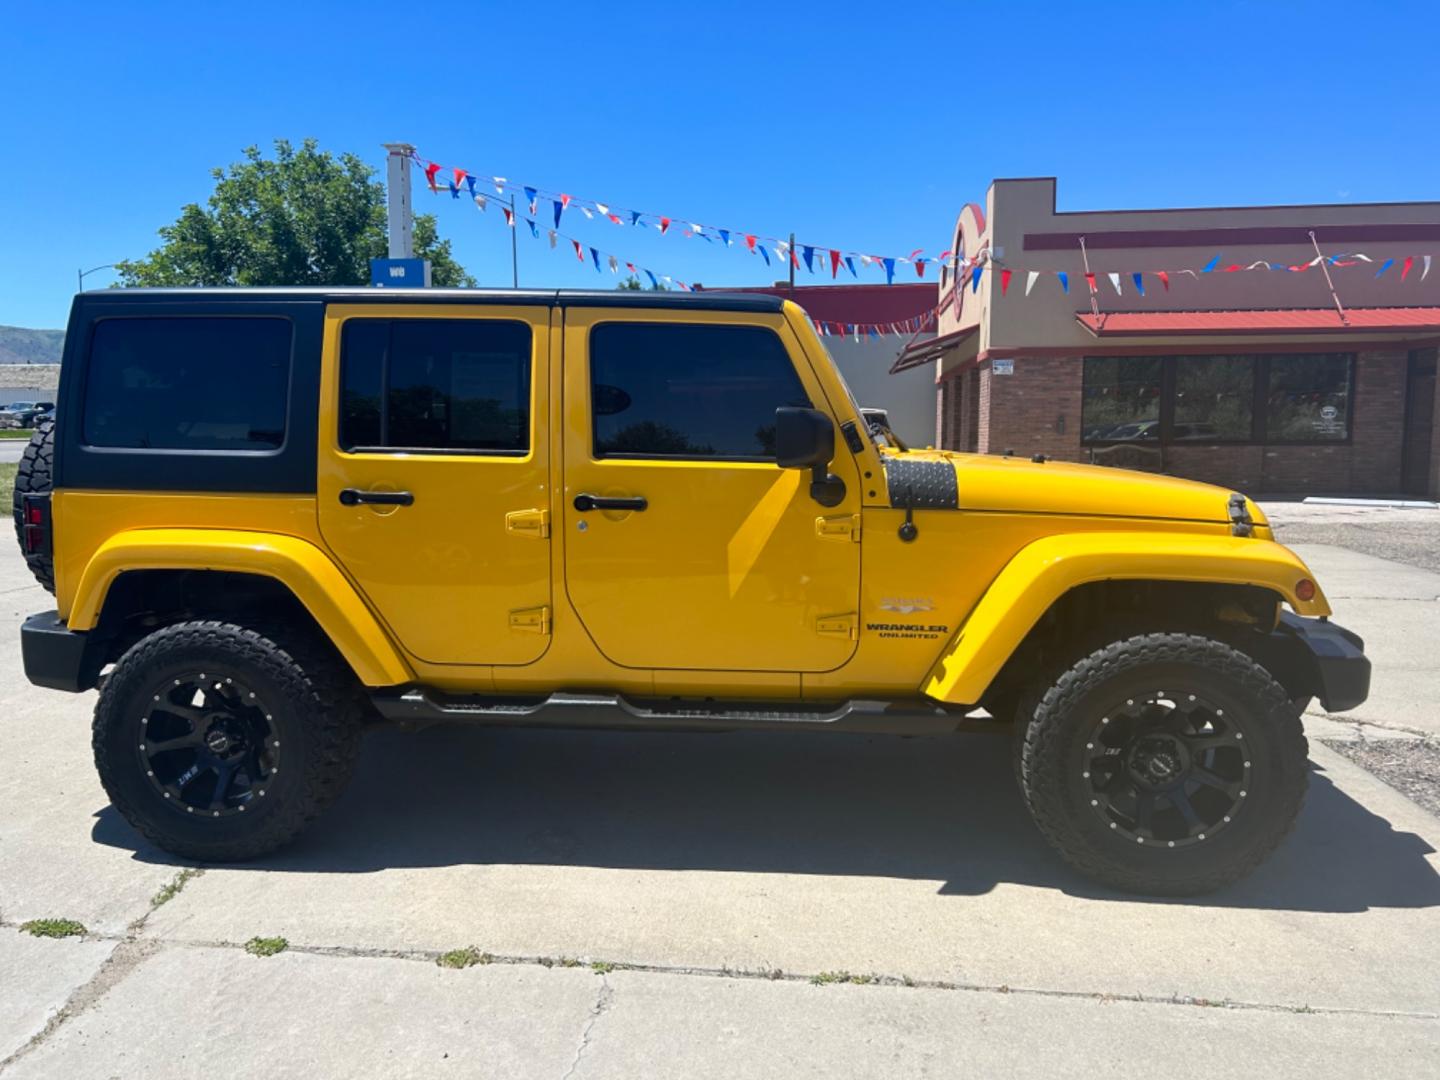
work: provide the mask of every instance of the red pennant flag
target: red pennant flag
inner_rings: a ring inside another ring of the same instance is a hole
[[[457,188],[463,183],[467,174],[466,170],[457,167],[453,170],[454,174],[454,183]]]
[[[756,236],[747,234],[745,237],[746,244],[749,250],[753,253],[755,249],[756,241]]]
[[[617,215],[613,213],[609,213],[607,216],[611,221],[618,225],[623,225],[622,219]]]
[[[1410,271],[1413,265],[1414,260],[1413,256],[1407,256],[1403,261],[1400,279],[1403,282]]]
[[[923,249],[916,249],[912,251],[908,257],[912,261],[919,255],[923,252]]]
[[[1094,272],[1085,272],[1084,275],[1088,285],[1089,291],[1093,294],[1097,292],[1096,280]]]
[[[562,193],[560,197],[561,201],[562,210],[567,208],[572,200],[571,196]]]
[[[919,259],[915,261],[917,276],[923,278],[926,264],[926,260],[922,259]]]
[[[940,254],[939,259],[942,262],[949,258],[953,252],[951,249],[947,249]]]
[[[572,240],[572,244],[574,248],[578,260],[583,263],[584,259],[584,256],[581,244],[576,240]]]
[[[510,227],[514,227],[514,219],[513,212],[510,208],[506,207],[502,209],[507,223]]]
[[[1001,276],[1002,297],[1006,295],[1013,273],[1012,269],[1001,269]]]
[[[660,217],[659,231],[663,234],[667,233],[669,226],[670,228],[671,220],[667,217]]]
[[[1239,264],[1234,264],[1225,268],[1223,272],[1227,273],[1240,271],[1242,268]]]
[[[794,248],[790,248],[790,262],[797,270],[800,266],[800,264],[798,255]]]
[[[1167,272],[1162,270],[1156,273],[1163,286],[1165,291],[1168,292],[1170,285],[1169,277]]]
[[[426,166],[424,171],[426,176],[428,186],[432,192],[438,192],[435,177],[441,167],[438,163],[432,163]]]
[[[626,265],[627,269],[632,273],[637,273],[636,268],[634,262],[627,262]]]
[[[840,252],[832,248],[829,253],[832,266],[832,279],[836,278],[838,274],[838,266],[840,262]]]

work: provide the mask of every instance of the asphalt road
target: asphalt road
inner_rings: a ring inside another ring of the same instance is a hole
[[[12,439],[0,439],[0,463],[12,463],[20,461],[25,448],[28,444],[28,440]]]
[[[986,1075],[1345,1076],[1435,1076],[1440,1043],[1440,820],[1312,737],[1312,790],[1294,836],[1254,877],[1211,898],[1163,902],[1108,893],[1065,871],[1023,815],[1001,737],[896,740],[848,736],[766,735],[693,736],[450,729],[372,735],[351,790],[298,845],[277,858],[185,876],[185,866],[143,843],[108,806],[90,765],[88,716],[93,700],[31,689],[19,673],[19,617],[48,604],[7,544],[0,548],[0,1077],[185,1077],[208,1071],[275,1076],[725,1077]],[[1345,623],[1368,635],[1377,665],[1377,705],[1369,724],[1307,716],[1312,735],[1393,734],[1389,718],[1436,727],[1430,656],[1437,625],[1436,575],[1329,546],[1302,548]],[[82,939],[39,940],[17,929],[26,919],[75,918],[89,930]],[[437,967],[437,954],[469,945],[492,960],[461,971]],[[284,937],[288,951],[260,959],[242,948],[253,936]]]

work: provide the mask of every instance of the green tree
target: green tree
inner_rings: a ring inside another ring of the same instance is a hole
[[[275,158],[264,158],[257,146],[244,149],[244,160],[212,171],[216,187],[205,208],[193,203],[184,206],[177,221],[158,230],[164,244],[144,258],[117,263],[121,283],[128,286],[361,285],[369,283],[369,260],[387,254],[385,188],[369,165],[353,154],[332,155],[307,138],[298,149],[286,140],[275,140]],[[414,221],[415,254],[432,262],[432,283],[438,286],[473,286],[476,282],[453,257],[449,240],[440,240],[434,215],[417,215]]]
[[[662,281],[658,281],[653,285],[644,285],[638,276],[632,274],[625,278],[615,287],[619,290],[632,291],[670,291],[668,285]]]

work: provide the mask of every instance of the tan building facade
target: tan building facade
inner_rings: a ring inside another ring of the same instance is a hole
[[[897,372],[931,364],[937,391],[936,442],[947,448],[1116,464],[1188,476],[1259,494],[1440,495],[1440,438],[1436,434],[1436,346],[1440,341],[1440,203],[1258,207],[1138,211],[1058,212],[1055,179],[995,180],[983,206],[966,205],[953,236],[962,280],[947,272],[939,286],[940,316],[935,339],[910,346],[895,364]]]

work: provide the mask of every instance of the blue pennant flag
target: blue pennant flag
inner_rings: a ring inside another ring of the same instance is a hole
[[[1131,276],[1138,293],[1142,296],[1146,296],[1142,273],[1138,272],[1134,272]]]
[[[528,186],[523,189],[532,213],[534,212],[538,193],[536,189]]]
[[[654,274],[649,270],[647,269],[643,271],[649,278],[651,283],[652,289],[658,288],[658,283]]]
[[[597,272],[600,272],[601,266],[600,268],[599,252],[593,247],[589,248]]]
[[[1068,277],[1066,273],[1062,271],[1057,271],[1057,276],[1062,287],[1064,293],[1068,294]]]
[[[853,257],[847,256],[843,260],[849,271],[851,272],[852,276],[858,279],[858,274],[856,270]]]
[[[642,215],[641,212],[635,211],[631,211],[631,225],[634,226],[639,224]]]
[[[807,271],[813,274],[813,262],[814,250],[813,246],[805,245],[802,249],[803,257],[806,265]]]
[[[1202,273],[1209,273],[1215,270],[1220,260],[1221,256],[1218,254],[1203,268]]]
[[[878,338],[879,334],[877,328],[872,326],[867,329],[867,336],[874,338]]]
[[[977,265],[972,269],[971,278],[972,293],[977,292],[983,272],[983,266]]]
[[[563,206],[561,202],[557,200],[553,201],[554,219],[554,224],[558,229],[563,211]]]
[[[884,258],[882,261],[887,277],[887,284],[893,284],[893,279],[895,263],[895,258]]]
[[[723,242],[726,246],[730,246],[729,230],[723,229],[719,229],[718,232]]]
[[[471,197],[473,198],[476,194],[475,190],[476,178],[472,176],[466,176],[465,180]]]
[[[757,244],[757,249],[764,259],[767,266],[770,266],[770,257],[764,245]]]
[[[1375,275],[1376,279],[1385,274],[1388,269],[1392,266],[1395,260],[1390,258],[1385,260]]]
[[[526,222],[532,233],[532,237],[538,239],[538,228],[535,221],[527,218]]]
[[[459,188],[453,179],[448,182],[448,188],[453,198],[458,199],[460,195]]]

